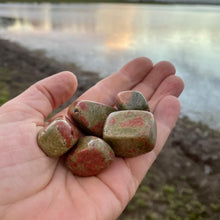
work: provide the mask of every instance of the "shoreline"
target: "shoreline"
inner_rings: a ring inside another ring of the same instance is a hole
[[[167,218],[171,220],[173,215],[182,217],[184,220],[186,216],[194,215],[199,218],[193,219],[217,219],[220,211],[220,190],[219,186],[220,174],[220,153],[219,149],[220,143],[220,132],[209,127],[201,122],[195,122],[184,116],[179,119],[164,148],[147,175],[144,179],[135,196],[129,204],[119,219],[122,220],[127,218],[128,216],[132,216],[134,220],[138,219],[142,219],[143,216],[151,219],[149,215],[156,216],[158,220]],[[46,57],[43,51],[31,51],[7,40],[0,39],[0,105],[17,95],[32,84],[37,81],[61,71],[67,70],[75,73],[78,79],[78,88],[76,94],[64,105],[60,107],[57,111],[69,104],[77,97],[101,79],[98,73],[81,70],[76,64],[64,64]],[[160,208],[162,203],[165,209]],[[187,191],[187,196],[184,195]],[[184,206],[187,202],[187,207]],[[177,204],[183,204],[178,206]],[[148,214],[146,215],[146,209]]]
[[[100,80],[99,74],[91,71],[85,71],[81,70],[78,66],[72,63],[62,63],[55,60],[51,58],[46,57],[44,51],[40,50],[31,51],[21,46],[16,43],[1,39],[0,40],[0,97],[3,96],[0,100],[0,106],[3,102],[13,98],[26,89],[31,85],[36,82],[44,78],[52,75],[59,72],[64,71],[69,71],[73,72],[76,76],[78,80],[78,88],[76,92],[72,98],[64,105],[61,107],[63,108],[67,105],[74,99],[82,94],[86,90]]]

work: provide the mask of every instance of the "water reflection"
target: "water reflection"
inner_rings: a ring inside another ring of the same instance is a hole
[[[13,22],[1,25],[1,28],[6,28],[7,26],[7,30],[13,32],[29,32],[27,31],[34,32],[42,32],[40,33],[50,32],[53,30],[51,18],[51,5],[46,5],[41,9],[42,11],[38,17],[33,16],[30,21],[30,19],[29,19],[31,14],[28,14],[32,12],[28,11],[25,11],[22,13],[17,10],[12,8],[11,11],[10,18]],[[0,20],[4,21],[4,20],[8,18],[4,17],[0,17]]]
[[[0,17],[0,27],[4,27],[13,26],[13,24],[14,24],[16,19],[9,17]]]
[[[45,49],[48,55],[56,58],[62,61],[75,62],[80,65],[85,69],[93,70],[99,72],[104,76],[115,71],[119,68],[126,62],[131,59],[138,56],[146,56],[151,58],[155,62],[166,59],[171,61],[175,64],[178,74],[182,76],[186,85],[186,89],[181,98],[183,109],[183,113],[187,114],[194,118],[200,119],[216,127],[216,121],[220,121],[220,111],[220,107],[216,105],[216,100],[220,100],[220,75],[219,71],[220,49],[220,7],[216,6],[211,7],[207,6],[164,6],[129,4],[77,4],[67,5],[63,4],[57,5],[45,4],[41,5],[33,4],[21,4],[23,5],[9,4],[6,5],[0,4],[0,35],[8,39],[14,40],[32,49]],[[220,122],[217,126],[220,128]]]
[[[88,39],[94,35],[100,37],[103,41],[107,49],[120,49],[124,50],[133,47],[138,48],[144,46],[139,42],[154,44],[158,44],[163,45],[169,43],[173,49],[180,46],[193,51],[192,46],[202,45],[212,47],[219,50],[219,44],[217,49],[215,43],[219,43],[220,37],[218,26],[219,26],[219,15],[218,11],[209,9],[205,11],[202,7],[197,11],[190,11],[182,6],[182,12],[178,7],[175,11],[175,8],[163,6],[163,9],[155,6],[148,6],[142,7],[135,5],[107,5],[91,5],[93,6],[78,5],[71,7],[68,5],[62,5],[62,7],[58,5],[44,4],[43,6],[33,5],[24,5],[18,11],[18,5],[11,6],[7,14],[9,19],[13,19],[15,21],[7,25],[7,31],[18,33],[30,32],[44,35],[48,33],[57,32],[61,32],[66,34],[81,35],[86,35]],[[0,16],[2,13],[2,8],[0,8]]]
[[[102,8],[96,7],[92,11],[82,10],[77,10],[72,13],[68,13],[67,7],[60,11],[56,7],[52,7],[50,4],[46,4],[37,11],[38,16],[36,16],[35,12],[30,11],[30,8],[23,8],[23,11],[18,11],[14,9],[11,10],[11,15],[14,22],[9,25],[1,25],[9,31],[16,33],[21,33],[28,32],[42,34],[44,35],[49,32],[61,32],[66,34],[83,35],[98,35],[102,38],[106,48],[115,49],[124,49],[129,48],[132,43],[134,38],[133,34],[135,31],[135,24],[132,24],[135,19],[136,11],[136,7],[128,7],[128,9],[120,13],[110,10],[106,10]],[[4,17],[0,18],[0,19],[4,19]]]

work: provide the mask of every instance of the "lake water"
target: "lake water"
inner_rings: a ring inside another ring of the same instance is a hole
[[[41,49],[45,50],[47,55],[61,61],[76,63],[84,69],[98,72],[103,76],[107,76],[120,68],[123,64],[132,59],[139,56],[146,56],[152,59],[154,63],[163,60],[169,60],[176,66],[177,74],[182,77],[185,83],[185,89],[180,98],[182,105],[182,113],[195,120],[200,120],[215,128],[220,128],[220,76],[220,6],[164,5],[134,4],[0,4],[0,38],[9,39],[31,49]]]

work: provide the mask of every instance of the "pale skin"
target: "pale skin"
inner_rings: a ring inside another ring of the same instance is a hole
[[[44,120],[52,111],[70,98],[77,88],[77,81],[75,76],[69,72],[59,73],[38,82],[18,96],[0,107],[0,219],[21,220],[37,219],[46,220],[67,220],[71,219],[84,220],[114,220],[119,216],[135,193],[139,185],[164,145],[175,124],[180,112],[180,104],[178,98],[184,87],[183,81],[175,73],[175,68],[171,63],[163,61],[154,65],[148,58],[138,58],[125,65],[122,69],[99,82],[83,94],[79,99],[92,100],[110,105],[114,105],[116,93],[125,90],[137,90],[143,93],[149,103],[150,107],[156,118],[158,134],[156,145],[152,152],[136,157],[127,159],[117,158],[108,169],[96,176],[90,177],[77,177],[64,167],[60,160],[47,157],[37,145],[37,134],[44,124]],[[65,108],[60,114],[66,114]]]

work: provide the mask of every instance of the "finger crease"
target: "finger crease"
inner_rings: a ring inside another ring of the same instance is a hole
[[[136,190],[138,186],[140,181],[139,182],[135,174],[131,168],[131,167],[127,160],[123,159],[125,160],[123,160],[125,164],[129,171],[131,178],[132,176],[131,180],[132,180],[135,187]],[[129,198],[130,200],[133,196],[133,191],[132,193],[130,189],[129,192]]]
[[[54,97],[50,91],[50,90],[45,87],[44,85],[40,85],[36,84],[35,86],[36,88],[43,96],[47,98],[47,101],[48,99],[50,103],[52,107],[53,110],[55,108],[56,104]]]
[[[111,185],[105,182],[97,175],[96,177],[110,190],[108,191],[111,191],[114,196],[119,203],[121,207],[119,208],[122,210],[123,210],[125,205],[124,204],[122,197],[121,199],[120,197],[117,193],[113,188],[112,186],[111,188]]]

